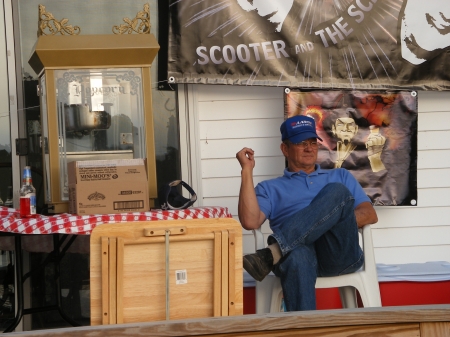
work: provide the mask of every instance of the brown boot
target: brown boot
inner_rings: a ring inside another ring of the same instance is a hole
[[[271,250],[268,248],[263,248],[265,249],[258,250],[253,254],[245,255],[243,258],[243,267],[254,279],[258,281],[262,281],[271,271],[273,266],[273,258]]]

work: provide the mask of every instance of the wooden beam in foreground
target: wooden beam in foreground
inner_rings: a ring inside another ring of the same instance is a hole
[[[13,333],[15,335],[34,337],[55,337],[59,336],[70,337],[112,336],[119,337],[142,336],[234,336],[331,336],[335,337],[356,336],[360,337],[379,336],[402,337],[410,336],[425,337],[450,337],[450,305],[436,305],[432,306],[418,306],[348,309],[279,313],[259,315],[250,315],[168,321],[92,326]]]

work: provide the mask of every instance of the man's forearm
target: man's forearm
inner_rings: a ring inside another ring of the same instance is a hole
[[[252,170],[244,169],[241,174],[242,176],[240,191],[239,196],[238,209],[238,213],[239,219],[243,228],[249,230],[255,229],[259,228],[264,220],[264,217],[260,209],[257,201],[256,194],[254,188]]]

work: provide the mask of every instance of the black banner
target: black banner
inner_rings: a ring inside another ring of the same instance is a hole
[[[398,206],[403,205],[417,205],[417,92],[331,91],[303,91],[286,89],[285,102],[285,118],[297,115],[309,115],[315,119],[317,132],[322,141],[319,149],[318,160],[321,167],[327,169],[344,167],[351,172],[359,182],[374,205]]]
[[[171,0],[168,66],[168,78],[173,77],[175,83],[191,83],[276,86],[333,89],[356,89],[361,90],[382,89],[450,90],[450,72],[446,70],[450,65],[450,7],[447,1],[437,0],[225,0]]]

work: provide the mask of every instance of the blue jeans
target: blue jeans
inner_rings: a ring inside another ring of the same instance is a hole
[[[330,183],[323,188],[312,201],[309,206],[299,211],[278,227],[273,229],[273,233],[268,239],[269,244],[276,242],[279,244],[283,257],[274,267],[273,271],[280,278],[283,291],[287,311],[316,310],[315,285],[318,276],[335,276],[355,272],[362,266],[364,259],[362,251],[359,245],[358,229],[354,212],[354,198],[347,188],[341,183]]]

